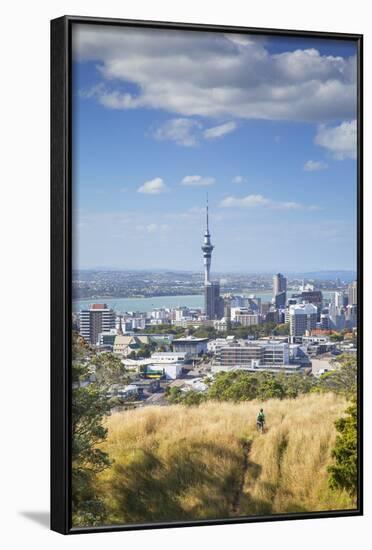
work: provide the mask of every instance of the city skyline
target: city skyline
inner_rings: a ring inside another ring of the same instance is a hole
[[[200,244],[200,229],[203,225],[205,193],[208,189],[214,238],[214,272],[285,273],[327,270],[344,271],[356,269],[356,128],[355,46],[336,40],[305,39],[290,41],[285,38],[199,34],[175,31],[157,31],[156,40],[151,30],[109,29],[98,31],[86,25],[75,32],[73,83],[75,137],[73,158],[74,218],[74,268],[146,269],[203,270],[198,251]],[[195,61],[195,47],[210,69],[202,75]],[[150,68],[149,61],[154,52],[160,54],[156,72]],[[173,53],[166,53],[163,43],[173,43]],[[301,94],[311,93],[311,99],[301,104]],[[183,58],[181,70],[172,56]],[[224,71],[218,66],[222,58],[225,64]],[[130,45],[134,40],[136,53]]]

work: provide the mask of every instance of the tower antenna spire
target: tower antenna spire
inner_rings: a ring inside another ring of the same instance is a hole
[[[209,232],[209,212],[208,195],[208,191],[206,194],[206,218],[207,232]]]

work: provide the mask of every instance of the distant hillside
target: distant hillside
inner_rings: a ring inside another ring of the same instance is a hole
[[[341,281],[350,282],[356,279],[356,272],[351,270],[344,270],[342,271],[335,270],[331,271],[317,271],[301,273],[295,273],[290,276],[296,276],[302,278],[317,280],[333,280],[340,279]]]
[[[177,405],[166,407],[149,407],[115,414],[108,419],[108,438],[103,447],[114,461],[111,467],[100,475],[97,491],[104,499],[109,512],[110,523],[126,523],[225,517],[354,508],[354,504],[349,496],[342,492],[329,490],[327,468],[331,460],[330,455],[336,436],[334,421],[342,415],[346,405],[345,399],[332,394],[308,394],[292,400],[271,400],[264,403],[267,420],[267,433],[260,434],[256,432],[255,419],[260,402],[245,402],[240,404],[208,402],[197,407],[188,407]]]

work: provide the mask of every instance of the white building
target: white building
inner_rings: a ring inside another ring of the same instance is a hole
[[[169,316],[169,312],[164,308],[157,308],[150,312],[149,317],[153,319],[158,321],[162,321],[167,320]]]
[[[289,363],[289,347],[288,343],[272,340],[264,343],[264,364],[269,365],[285,365]]]
[[[187,336],[189,337],[174,339],[173,342],[173,350],[176,352],[181,352],[190,354],[190,357],[197,357],[202,354],[207,352],[207,348],[208,338],[196,338],[192,336]]]
[[[228,328],[228,322],[226,318],[224,316],[222,319],[218,320],[214,320],[213,323],[214,328],[219,332],[225,332]]]
[[[335,293],[334,291],[332,302],[337,308],[342,308],[344,304],[344,293],[340,291],[336,291]]]
[[[317,307],[313,304],[308,303],[304,304],[298,304],[289,306],[289,311],[290,333],[291,341],[294,342],[301,338],[305,334],[306,330],[311,330],[316,328],[317,318]]]
[[[145,329],[146,325],[146,319],[143,317],[136,317],[131,319],[132,329],[143,330]]]
[[[190,359],[190,354],[186,352],[156,352],[151,355],[151,359],[154,363],[161,364],[184,363]]]
[[[89,310],[84,310],[80,311],[79,318],[80,334],[84,339],[94,345],[99,344],[99,335],[104,332],[109,332],[113,329],[115,329],[115,323],[116,317],[114,312],[112,309],[108,308],[106,304],[100,303],[101,304],[96,303],[91,305]]]
[[[225,338],[217,338],[209,341],[207,345],[207,351],[213,353],[217,351],[217,350],[232,344],[235,340],[235,336],[231,335],[233,336],[228,336]]]
[[[167,380],[174,380],[178,378],[182,373],[183,368],[183,364],[179,363],[154,363],[147,366],[147,373],[163,371],[164,375]]]
[[[240,340],[231,344],[216,348],[214,366],[218,367],[218,370],[253,369],[261,368],[266,369],[271,366],[280,366],[289,365],[290,360],[288,343],[278,340],[255,340],[251,341],[245,340]],[[211,370],[215,373],[215,368]]]
[[[243,326],[249,326],[258,325],[262,323],[262,315],[258,313],[247,313],[243,311],[242,311],[235,313],[235,322]]]
[[[349,284],[348,289],[348,305],[352,306],[353,305],[357,305],[357,281],[353,281],[353,282]]]

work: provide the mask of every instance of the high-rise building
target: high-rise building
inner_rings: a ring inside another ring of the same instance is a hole
[[[275,308],[279,309],[280,308],[285,308],[286,302],[286,292],[284,291],[281,292],[275,295],[274,300],[274,302]]]
[[[305,304],[290,305],[289,310],[290,332],[291,341],[294,342],[305,334],[306,330],[311,330],[316,328],[317,318],[317,307],[313,304],[307,303]]]
[[[346,312],[345,316],[346,324],[348,328],[353,328],[357,326],[357,305],[348,305],[346,308]]]
[[[342,308],[344,305],[344,293],[341,291],[338,291],[334,292],[332,303],[338,308]]]
[[[350,306],[357,305],[357,281],[353,281],[353,282],[349,284],[348,289],[348,305]]]
[[[112,329],[115,329],[115,320],[116,320],[114,311],[105,304],[92,304],[89,310],[82,310],[80,313],[80,335],[87,341],[94,345],[99,344],[99,335],[104,332],[108,332]]]
[[[280,273],[273,275],[273,292],[274,296],[282,292],[287,290],[287,279]]]
[[[205,314],[209,320],[221,319],[224,314],[224,303],[223,299],[220,295],[220,285],[218,281],[208,281],[204,287],[204,292]]]
[[[277,307],[285,306],[286,300],[287,283],[287,279],[280,273],[278,273],[273,276],[273,301]]]
[[[292,298],[296,298],[300,302],[314,304],[317,308],[317,321],[320,321],[320,315],[322,310],[323,298],[322,291],[318,290],[306,290],[298,294],[292,294]]]
[[[204,236],[204,241],[202,247],[204,262],[204,309],[206,317],[210,320],[219,319],[223,317],[224,302],[220,295],[220,286],[219,282],[213,281],[210,280],[210,271],[212,252],[214,247],[211,243],[211,236],[209,230],[209,217],[208,200],[207,198],[206,213],[206,230]]]

